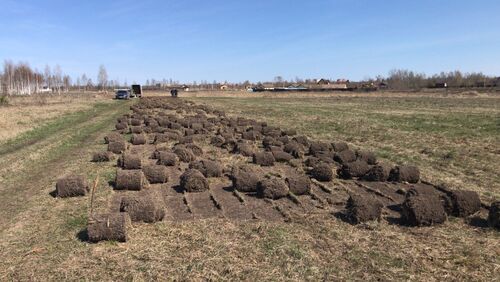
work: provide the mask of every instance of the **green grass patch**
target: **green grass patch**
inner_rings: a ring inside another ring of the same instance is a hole
[[[66,229],[71,230],[82,230],[80,229],[87,227],[88,217],[86,214],[81,214],[83,215],[79,215],[67,218],[64,225]]]
[[[7,96],[5,95],[0,95],[0,106],[5,106],[9,105],[9,100]]]
[[[280,227],[272,227],[266,233],[262,243],[262,248],[267,255],[282,257],[282,259],[284,255],[293,259],[299,260],[304,257],[304,251],[295,240],[293,240],[288,232],[290,232],[284,228]]]

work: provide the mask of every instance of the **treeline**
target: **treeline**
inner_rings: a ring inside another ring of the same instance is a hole
[[[60,67],[56,66],[52,73],[47,66],[45,73],[40,72],[31,68],[28,63],[20,62],[16,64],[11,61],[5,61],[3,71],[0,75],[0,92],[10,95],[15,94],[28,95],[43,92],[44,87],[53,87],[58,92],[64,91],[64,89],[69,89],[71,82],[71,78],[63,73]]]
[[[160,80],[150,79],[146,80],[145,88],[153,90],[160,89],[168,89],[173,87],[196,90],[216,90],[223,89],[242,90],[259,85],[279,87],[298,86],[302,87],[313,88],[320,83],[345,83],[352,89],[381,89],[406,90],[416,90],[426,88],[475,88],[500,87],[500,77],[487,76],[481,73],[464,73],[457,71],[442,73],[429,76],[423,73],[418,73],[407,70],[391,70],[387,77],[379,76],[375,78],[354,82],[344,79],[320,79],[302,79],[297,77],[289,81],[280,76],[276,76],[272,82],[262,82],[253,83],[247,80],[239,83],[217,82],[218,81],[209,82],[204,80],[197,82],[182,84],[172,79],[164,79]],[[121,83],[117,80],[109,80],[107,71],[103,65],[99,66],[96,84],[91,78],[84,74],[73,79],[62,71],[61,67],[57,65],[53,68],[46,66],[43,72],[31,68],[28,63],[22,62],[17,63],[7,60],[3,66],[3,70],[0,74],[0,94],[7,95],[29,95],[37,93],[58,93],[72,91],[103,91],[127,87],[127,81]]]
[[[3,66],[3,70],[0,74],[0,94],[7,95],[29,95],[39,93],[57,93],[68,92],[71,90],[82,91],[95,90],[104,90],[122,87],[120,82],[116,80],[108,80],[108,75],[104,66],[100,65],[96,84],[85,74],[78,76],[75,81],[68,75],[64,73],[58,64],[54,67],[46,66],[43,72],[31,68],[29,64],[25,62],[21,62],[15,63],[7,59]]]
[[[387,78],[385,78],[380,76],[375,79],[368,80],[371,82],[385,83],[389,89],[400,90],[416,90],[426,88],[444,88],[442,87],[453,88],[500,87],[500,77],[488,76],[482,73],[462,73],[461,71],[443,72],[429,76],[423,73],[418,73],[407,70],[391,70]]]

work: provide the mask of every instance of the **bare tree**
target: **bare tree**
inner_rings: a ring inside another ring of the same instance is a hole
[[[275,86],[282,86],[284,87],[283,77],[281,76],[277,76],[274,78]]]
[[[105,90],[107,88],[108,82],[108,75],[105,67],[103,66],[105,65],[100,65],[98,75],[98,86],[99,86],[101,90]]]
[[[44,71],[44,82],[46,87],[51,88],[53,86],[51,81],[52,77],[50,66],[46,65]]]
[[[71,86],[71,77],[68,75],[64,75],[63,78],[63,82],[64,90],[65,92],[69,92],[69,90]]]
[[[88,79],[86,85],[86,89],[92,89],[94,86],[92,80],[93,79]]]
[[[54,84],[57,90],[57,91],[60,95],[63,82],[62,75],[63,77],[61,67],[58,65],[56,65],[53,72],[53,78]]]
[[[83,87],[83,88],[84,93],[87,89],[88,84],[88,80],[89,80],[86,74],[84,73],[81,78],[81,84]]]

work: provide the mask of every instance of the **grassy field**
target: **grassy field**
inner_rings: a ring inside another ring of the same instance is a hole
[[[43,94],[31,96],[17,96],[7,97],[7,105],[0,105],[0,143],[4,142],[39,125],[46,124],[49,120],[57,118],[62,115],[82,110],[89,109],[98,102],[105,103],[109,100],[109,96],[95,93],[83,93],[78,95],[70,94]]]
[[[443,280],[496,281],[500,275],[500,237],[498,231],[471,224],[466,220],[452,218],[441,226],[421,228],[407,228],[385,222],[354,226],[329,216],[315,215],[288,223],[272,223],[259,221],[237,222],[215,219],[179,223],[135,224],[128,243],[104,242],[97,244],[85,243],[80,237],[87,221],[88,198],[56,199],[50,196],[58,176],[71,172],[85,173],[91,180],[100,177],[95,204],[104,211],[113,192],[107,182],[114,179],[113,163],[95,164],[88,162],[93,151],[105,149],[102,138],[113,126],[115,117],[127,112],[132,102],[102,101],[91,107],[50,119],[0,145],[0,207],[0,280],[203,280],[411,280],[428,281]],[[422,169],[424,178],[434,182],[444,182],[457,188],[477,190],[485,202],[500,198],[498,167],[500,160],[500,97],[455,98],[447,97],[351,97],[342,95],[328,98],[188,98],[200,103],[210,104],[232,114],[265,120],[274,125],[295,128],[301,133],[323,140],[344,140],[356,146],[374,150],[379,157],[399,163],[415,163]]]
[[[422,168],[423,174],[426,179],[435,183],[444,182],[453,187],[478,191],[487,200],[500,198],[500,176],[497,171],[500,161],[500,97],[476,98],[434,97],[423,96],[417,97],[371,97],[367,96],[355,97],[343,96],[323,98],[190,98],[194,101],[225,109],[228,113],[250,117],[288,128],[292,128],[315,139],[329,141],[344,140],[358,147],[373,150],[379,157],[397,163],[415,164]]]

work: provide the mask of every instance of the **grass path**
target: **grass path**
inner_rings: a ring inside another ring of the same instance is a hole
[[[116,118],[128,110],[130,103],[107,104],[97,104],[94,108],[65,115],[49,123],[22,134],[13,140],[3,144],[0,148],[0,172],[2,176],[0,190],[4,195],[0,200],[1,209],[0,214],[0,230],[15,218],[15,215],[30,205],[30,198],[40,192],[38,182],[49,178],[53,181],[64,172],[60,168],[67,162],[84,161],[88,162],[90,155],[79,154],[88,146],[95,143],[97,136],[105,132],[113,125]]]

